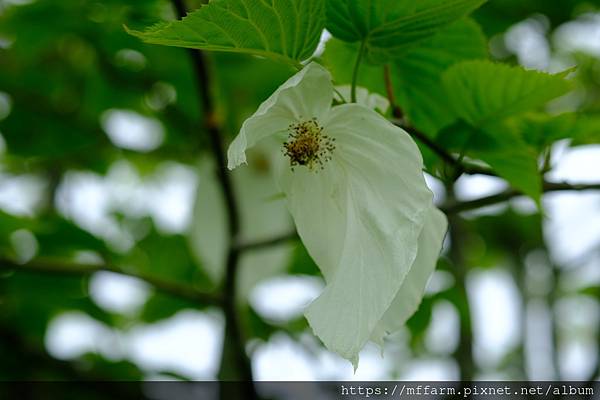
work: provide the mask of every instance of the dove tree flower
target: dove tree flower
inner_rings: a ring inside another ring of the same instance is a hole
[[[243,125],[228,151],[229,168],[233,169],[246,162],[246,150],[267,139],[279,141],[280,151],[275,153],[276,181],[283,193],[301,239],[323,274],[326,284],[323,293],[308,306],[305,315],[314,332],[330,350],[337,352],[357,366],[359,352],[370,338],[380,344],[385,334],[401,327],[419,304],[428,278],[434,269],[446,228],[446,217],[432,204],[432,194],[426,185],[422,171],[423,165],[419,149],[407,133],[368,107],[355,103],[332,106],[334,90],[329,72],[317,63],[310,63],[276,90]]]

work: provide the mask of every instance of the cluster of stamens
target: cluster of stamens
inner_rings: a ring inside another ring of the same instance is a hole
[[[331,159],[331,154],[335,147],[335,139],[328,136],[323,133],[323,129],[318,123],[315,117],[312,119],[294,124],[290,124],[288,140],[283,145],[284,154],[290,158],[290,163],[292,170],[297,166],[306,166],[313,171],[324,168],[324,164]]]

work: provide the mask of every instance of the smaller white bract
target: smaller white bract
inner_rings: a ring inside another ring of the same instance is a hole
[[[315,63],[310,63],[276,90],[243,125],[228,151],[229,168],[233,169],[246,161],[245,150],[269,136],[279,141],[282,150],[275,156],[277,181],[282,190],[302,241],[322,272],[327,285],[324,291],[307,309],[306,316],[315,333],[327,347],[345,357],[357,366],[359,352],[370,338],[381,345],[385,334],[400,328],[420,304],[426,283],[435,266],[446,229],[446,217],[432,205],[432,194],[426,185],[422,171],[422,159],[418,148],[408,134],[371,109],[358,104],[343,104],[332,107],[334,89],[329,71]]]

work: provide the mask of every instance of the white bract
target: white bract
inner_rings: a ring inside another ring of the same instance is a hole
[[[320,268],[326,282],[326,289],[308,308],[305,315],[314,332],[326,346],[357,365],[359,352],[369,339],[381,344],[384,335],[402,326],[419,305],[427,281],[435,266],[446,229],[446,218],[432,203],[432,194],[426,185],[422,172],[423,162],[418,148],[408,134],[371,109],[359,104],[332,105],[334,91],[329,72],[316,63],[311,63],[276,90],[243,125],[228,151],[230,170],[246,162],[246,150],[267,137],[278,139],[281,150],[275,154],[277,183],[285,196],[299,235],[310,254]]]

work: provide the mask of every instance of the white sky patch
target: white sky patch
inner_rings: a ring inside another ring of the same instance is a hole
[[[435,270],[428,282],[425,293],[428,295],[432,295],[441,292],[450,288],[454,285],[455,281],[454,277],[450,272],[442,270]]]
[[[23,216],[34,216],[36,212],[43,195],[46,185],[45,181],[40,177],[33,175],[26,174],[22,175],[11,175],[0,172],[0,208],[6,212],[14,215]]]
[[[183,233],[190,222],[197,182],[197,177],[193,168],[173,162],[167,162],[158,166],[154,173],[142,178],[133,165],[125,161],[118,161],[112,165],[106,177],[90,172],[68,172],[64,177],[57,192],[57,205],[62,214],[76,222],[79,226],[104,239],[118,249],[127,250],[134,242],[135,238],[119,222],[114,216],[114,212],[120,212],[133,218],[139,218],[147,215],[152,217],[159,230],[166,233]]]
[[[515,54],[517,55],[520,64],[529,69],[546,70],[550,63],[550,59],[551,55],[550,46],[546,38],[546,34],[549,28],[549,21],[545,16],[539,15],[534,16],[512,26],[506,33],[504,39],[506,47]]]
[[[495,194],[508,188],[508,184],[503,179],[495,177],[480,175],[463,175],[456,181],[456,195],[458,199],[464,201],[473,200],[478,198]]]
[[[558,358],[559,362],[559,367],[561,374],[561,379],[566,380],[584,380],[588,379],[594,368],[598,349],[597,343],[593,340],[588,340],[584,341],[573,341],[565,343],[560,349]]]
[[[37,253],[39,247],[38,242],[34,235],[29,231],[24,229],[20,229],[10,234],[10,239],[11,243],[16,255],[17,260],[22,263],[25,263],[31,260]]]
[[[554,44],[559,50],[571,52],[582,51],[593,55],[600,56],[600,14],[595,14],[589,13],[583,15],[574,21],[568,22],[562,25],[555,30],[553,37]]]
[[[90,172],[67,172],[57,190],[56,201],[58,210],[66,217],[72,220],[82,228],[99,237],[103,238],[117,250],[126,251],[134,244],[134,239],[119,223],[112,214],[113,210],[110,194],[106,187],[104,177]]]
[[[554,181],[565,181],[575,183],[598,183],[600,180],[600,145],[588,145],[565,149],[564,144],[560,144],[552,149],[559,152],[559,155],[553,158],[553,168],[547,177]]]
[[[428,359],[420,359],[411,362],[406,372],[402,377],[403,380],[414,381],[449,381],[459,379],[459,369],[454,360],[450,359],[444,359],[430,358]]]
[[[77,311],[65,313],[60,315],[51,321],[48,327],[45,338],[45,344],[48,351],[53,357],[65,360],[76,358],[90,352],[98,353],[111,360],[120,360],[123,356],[123,349],[119,342],[118,335],[108,327],[92,318],[86,314]]]
[[[115,62],[118,66],[126,68],[133,71],[139,71],[143,69],[147,64],[147,60],[145,56],[140,52],[136,50],[130,49],[120,49],[115,55]]]
[[[92,276],[89,285],[90,296],[94,302],[107,311],[129,315],[135,314],[147,300],[151,292],[150,286],[145,282],[135,278],[108,272],[98,272]]]
[[[133,111],[125,110],[111,109],[102,114],[101,120],[102,126],[112,142],[117,146],[126,149],[142,152],[148,152],[154,150],[160,146],[163,142],[165,134],[163,126],[158,120],[144,116]]]
[[[80,312],[70,312],[60,315],[51,322],[45,337],[46,348],[53,357],[66,360],[74,359],[92,351],[112,360],[130,359],[150,375],[155,374],[160,371],[167,371],[181,374],[192,379],[215,379],[220,359],[223,329],[223,320],[220,314],[213,312],[182,311],[172,317],[154,324],[138,326],[127,332],[118,332]]]
[[[287,321],[301,316],[307,305],[315,299],[322,291],[324,285],[322,279],[308,276],[289,276],[285,277],[278,277],[259,283],[251,292],[249,300],[254,309],[264,318],[275,321]]]
[[[319,379],[342,380],[382,380],[389,376],[393,367],[391,358],[382,357],[379,348],[369,342],[361,352],[359,365],[355,374],[350,363],[339,356],[317,345],[314,337],[306,337],[303,345],[293,340],[282,333],[274,335],[267,343],[260,344],[255,351],[253,359],[253,369],[257,380],[288,381],[309,381]]]
[[[557,350],[553,348],[553,342],[550,334],[552,331],[550,310],[544,301],[535,299],[528,302],[525,309],[526,315],[525,358],[525,367],[529,378],[533,380],[546,380],[557,379],[553,367],[553,352]]]
[[[562,379],[573,380],[587,380],[593,372],[598,352],[597,337],[600,322],[598,317],[600,309],[598,301],[591,297],[579,295],[567,297],[560,299],[555,308],[556,320],[558,324],[559,354],[559,366]]]
[[[495,194],[505,190],[509,187],[505,180],[495,177],[480,175],[463,175],[456,181],[455,190],[457,199],[461,201],[468,201]],[[463,216],[474,217],[485,215],[496,215],[504,211],[507,207],[507,203],[499,203],[493,205],[462,213]]]
[[[431,323],[427,330],[426,337],[426,345],[429,350],[436,354],[449,355],[456,349],[459,340],[460,324],[460,317],[454,305],[446,301],[440,301],[435,303],[432,313]]]
[[[12,108],[12,101],[10,96],[8,93],[0,91],[0,120],[2,120],[6,118],[10,113]]]
[[[434,196],[433,199],[434,204],[439,205],[443,203],[446,198],[444,184],[438,179],[428,174],[424,174],[425,179],[427,185],[433,193]]]
[[[202,313],[195,311],[182,311],[167,320],[150,325],[136,327],[127,333],[125,340],[130,358],[140,367],[147,370],[167,370],[181,374],[192,379],[215,379],[220,359],[224,324],[221,315],[215,312]]]
[[[165,163],[160,166],[146,186],[147,197],[148,201],[147,205],[150,213],[161,231],[169,233],[177,233],[186,231],[192,218],[192,212],[198,181],[197,175],[193,169],[184,165],[175,163]]]
[[[553,258],[561,264],[570,264],[585,256],[595,248],[600,247],[600,191],[591,191],[587,192],[560,192],[546,194],[544,204],[548,217],[544,219],[544,234],[550,245],[550,252]],[[548,175],[550,180],[559,182],[564,181],[574,183],[591,183],[600,181],[600,146],[586,146],[563,151],[561,156],[556,158],[554,170]]]
[[[4,154],[6,151],[6,142],[0,131],[0,156]]]
[[[474,339],[474,357],[482,367],[494,367],[508,351],[512,350],[518,343],[520,339],[520,296],[513,279],[507,270],[499,269],[491,269],[489,270],[472,270],[467,277],[467,287],[472,315]]]

